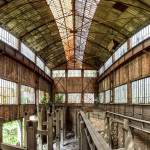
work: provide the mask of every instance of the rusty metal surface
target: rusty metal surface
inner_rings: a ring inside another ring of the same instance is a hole
[[[3,1],[2,5],[0,2],[0,24],[1,26],[9,31],[22,41],[38,55],[42,57],[45,62],[49,67],[53,67],[61,62],[66,60],[59,32],[54,18],[46,2],[46,0],[11,0],[7,1],[5,0],[1,0]]]
[[[150,23],[149,18],[150,20],[150,14],[149,10],[150,6],[150,1],[144,0],[143,1],[139,0],[101,0],[99,4],[98,5],[96,12],[93,19],[92,20],[91,28],[90,29],[86,47],[84,59],[87,62],[98,67],[104,62],[105,62],[112,53],[117,46],[124,42],[136,32],[143,27]]]
[[[9,31],[26,44],[38,55],[39,55],[50,68],[53,68],[60,65],[68,63],[70,68],[79,67],[81,63],[90,65],[95,68],[99,68],[106,59],[111,55],[113,50],[120,44],[126,40],[138,30],[148,24],[150,16],[149,9],[150,5],[149,1],[145,0],[131,0],[133,1],[125,0],[101,0],[99,4],[97,0],[91,5],[88,1],[84,2],[80,5],[84,9],[80,12],[78,5],[79,1],[75,0],[71,5],[69,9],[71,12],[64,17],[64,12],[63,15],[65,21],[69,18],[70,14],[72,17],[72,30],[66,25],[61,25],[61,28],[67,28],[67,35],[69,43],[64,46],[62,42],[64,40],[65,42],[67,37],[61,38],[61,32],[59,33],[58,27],[58,23],[61,18],[54,18],[52,13],[48,5],[45,0],[2,0],[0,4],[0,25]],[[94,11],[91,11],[92,7],[88,7],[88,5],[97,7],[96,12],[92,20],[92,15]],[[89,17],[85,12],[90,11],[92,12]],[[80,51],[82,50],[83,60],[80,55]],[[67,60],[67,55],[71,55],[70,59]],[[71,54],[68,54],[70,50],[70,47],[72,50]],[[69,38],[68,34],[72,36],[73,37]],[[64,49],[67,47],[66,54]],[[83,49],[86,44],[85,50]],[[61,9],[62,13],[64,11]],[[88,31],[90,33],[87,35]],[[80,45],[84,45],[83,47]],[[64,7],[63,5],[60,6]]]
[[[19,52],[14,49],[8,45],[1,41],[0,42],[0,46],[1,56],[0,54],[1,60],[1,66],[3,67],[8,66],[6,70],[9,72],[9,69],[12,69],[8,67],[10,66],[15,67],[19,66],[26,69],[26,71],[23,73],[26,74],[24,73],[30,74],[28,73],[30,72],[28,71],[27,70],[33,70],[31,71],[31,73],[30,77],[31,77],[36,73],[41,76],[46,80],[47,80],[47,81],[52,83],[53,81],[45,72],[35,65],[35,63],[34,63],[28,59],[23,55]],[[1,76],[3,76],[7,78],[7,76],[4,71],[5,69],[3,68],[4,70],[1,70]],[[16,73],[16,76],[18,72],[17,71],[17,67],[16,70],[14,68],[14,73],[11,74],[15,76]],[[7,61],[6,59],[11,60],[11,61]],[[17,75],[15,78],[18,78]],[[15,79],[16,82],[17,79]],[[12,61],[12,63],[10,62]]]
[[[29,105],[0,105],[0,117],[3,118],[4,123],[5,122],[7,121],[16,120],[24,117],[24,113],[27,112],[31,115],[33,115],[35,111],[36,107],[37,106],[33,105],[27,104]]]
[[[140,64],[144,66],[143,70],[142,68],[143,73],[142,74],[143,76],[147,74],[148,76],[149,72],[149,68],[148,70],[149,63],[148,61],[149,57],[149,53],[150,39],[147,39],[142,43],[138,45],[132,49],[131,49],[123,56],[117,61],[107,70],[98,78],[98,82],[100,82],[108,75],[113,74],[113,72],[115,72],[116,84],[117,85],[119,81],[119,77],[118,76],[120,72],[124,76],[120,76],[123,78],[122,81],[126,82],[127,78],[129,78],[131,79],[129,80],[135,79],[139,76],[138,71],[133,71],[133,69],[135,70],[139,68],[138,63],[140,56],[142,60],[142,64]],[[127,69],[130,65],[129,72],[129,77],[128,76],[127,72],[128,72],[128,69]],[[125,72],[126,70],[126,73],[123,72]]]

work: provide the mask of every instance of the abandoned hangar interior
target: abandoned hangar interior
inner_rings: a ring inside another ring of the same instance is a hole
[[[0,149],[3,150],[150,150],[150,0],[0,0]]]

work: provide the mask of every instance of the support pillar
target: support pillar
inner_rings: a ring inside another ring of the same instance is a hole
[[[3,121],[0,120],[0,150],[1,150],[1,144],[3,141],[2,137],[3,137],[2,133],[4,132],[2,132],[3,128]]]
[[[42,130],[42,113],[40,109],[39,108],[39,104],[37,107],[38,123],[38,130]],[[40,133],[38,136],[38,141],[39,149],[43,150],[42,149],[43,145],[42,142],[42,136]]]
[[[117,149],[118,147],[118,122],[113,121],[111,124],[111,145],[113,149]]]
[[[27,120],[29,120],[29,114],[26,112],[25,112],[23,126],[23,131],[24,129],[23,134],[24,132],[23,139],[24,147],[27,147]]]
[[[59,150],[60,150],[60,116],[58,108],[56,111],[56,149]]]
[[[87,138],[85,132],[85,126],[83,121],[80,121],[80,141],[81,139],[80,144],[80,150],[90,150],[89,144],[87,140]]]
[[[74,109],[74,118],[73,125],[74,123],[74,128],[75,140],[77,137],[77,111],[78,110]]]
[[[82,87],[81,98],[81,102],[83,105],[84,101],[84,70],[82,68],[81,72],[82,82]]]
[[[37,150],[37,141],[36,137],[37,129],[37,122],[29,121],[27,121],[27,150]]]
[[[77,137],[79,140],[80,142],[80,120],[79,111],[77,114]]]
[[[63,141],[66,137],[66,107],[64,107],[63,110]]]
[[[132,104],[132,85],[130,81],[128,79],[127,86],[127,100],[129,104]]]
[[[22,126],[23,128],[22,124],[22,120],[18,120],[18,143],[21,148],[23,145],[23,131],[22,133],[23,129]]]
[[[61,139],[60,137],[61,140],[62,145],[64,140],[64,138],[63,140],[64,134],[63,130],[64,128],[64,110],[65,109],[61,108],[60,113],[60,118],[61,124],[60,131],[61,129],[60,133],[61,131],[60,135],[61,133]]]
[[[111,134],[110,128],[111,120],[110,122],[110,117],[106,116],[105,117],[105,121],[104,119],[105,127],[105,131],[104,136],[105,140],[109,143],[110,146],[111,144],[111,136],[110,132]]]
[[[66,84],[65,89],[66,87],[65,96],[65,103],[68,103],[68,91],[67,93],[68,89],[68,71],[67,66],[66,64],[65,77],[65,82]]]
[[[124,134],[125,138],[125,143],[124,141],[125,145],[125,150],[134,150],[134,143],[131,131],[129,125],[129,123],[127,119],[124,119],[124,127],[125,133],[124,131],[125,135]]]
[[[48,123],[48,134],[47,138],[48,144],[47,143],[48,147],[48,150],[53,150],[53,113],[48,113],[47,117]]]
[[[110,78],[110,84],[111,96],[110,103],[115,103],[115,96],[114,83],[115,72],[113,71],[111,75],[109,76]]]

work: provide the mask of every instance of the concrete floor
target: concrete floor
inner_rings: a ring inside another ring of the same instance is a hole
[[[76,139],[67,139],[69,140],[65,140],[62,144],[61,142],[60,150],[79,150],[79,141]],[[56,144],[54,144],[54,150],[58,150],[56,148]]]
[[[62,143],[61,141],[60,146],[60,150],[79,150],[79,141],[76,139],[72,139],[74,138],[66,140]],[[47,150],[47,145],[43,145],[43,149],[38,149],[41,150]],[[54,150],[57,150],[56,145],[56,144],[55,142],[53,146]]]

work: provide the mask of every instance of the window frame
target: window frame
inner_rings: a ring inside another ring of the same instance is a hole
[[[77,69],[75,70],[68,70],[68,75],[69,79],[71,77],[82,77],[82,74],[81,70]]]

